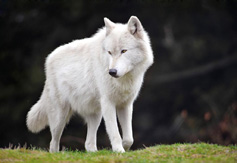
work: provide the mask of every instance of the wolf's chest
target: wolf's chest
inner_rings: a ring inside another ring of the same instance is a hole
[[[112,85],[112,89],[110,89],[109,95],[111,99],[117,103],[123,103],[131,99],[135,99],[133,98],[138,94],[136,93],[140,90],[140,86],[138,86],[136,82],[128,81],[123,81],[121,82],[117,82]]]

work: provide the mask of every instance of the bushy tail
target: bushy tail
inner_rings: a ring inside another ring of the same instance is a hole
[[[28,112],[27,117],[27,126],[30,131],[34,133],[37,133],[43,129],[48,125],[48,121],[46,112],[45,109],[47,108],[43,108],[42,102],[42,98],[41,100],[39,100],[36,104],[32,106],[31,110]]]

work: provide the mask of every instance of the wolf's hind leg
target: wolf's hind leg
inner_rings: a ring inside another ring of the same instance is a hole
[[[86,150],[89,152],[93,152],[97,151],[96,139],[97,131],[101,121],[102,117],[102,116],[101,112],[97,113],[96,113],[84,116],[87,124],[87,135],[85,145]]]
[[[59,145],[62,133],[65,126],[67,122],[71,115],[71,111],[70,108],[66,108],[62,109],[61,108],[57,108],[52,112],[51,112],[48,114],[49,124],[50,129],[52,138],[50,144],[50,150],[48,150],[52,153],[53,152],[59,152]]]
[[[129,104],[129,105],[122,108],[118,108],[117,111],[118,118],[122,129],[123,140],[122,143],[125,150],[129,150],[133,143],[133,139],[132,124],[132,114],[133,108],[132,104]]]

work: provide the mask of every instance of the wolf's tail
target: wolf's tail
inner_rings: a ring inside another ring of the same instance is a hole
[[[31,110],[28,112],[27,117],[27,126],[30,131],[34,133],[37,133],[43,129],[48,125],[48,120],[45,108],[44,108],[42,99],[40,99],[36,104],[32,106]]]

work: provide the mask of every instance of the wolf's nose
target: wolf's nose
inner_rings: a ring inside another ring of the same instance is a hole
[[[109,69],[109,74],[114,77],[117,77],[117,70],[115,69]]]

